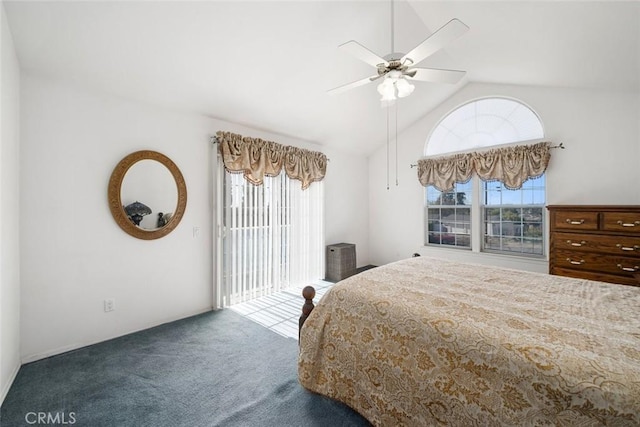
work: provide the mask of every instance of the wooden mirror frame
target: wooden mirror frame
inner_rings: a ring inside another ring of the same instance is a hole
[[[187,191],[185,181],[179,169],[173,161],[166,156],[158,152],[149,150],[142,150],[130,154],[123,158],[117,165],[113,171],[109,181],[108,192],[109,207],[113,217],[120,228],[130,235],[139,239],[150,240],[161,238],[170,233],[180,222],[186,209],[187,195]],[[146,230],[133,224],[127,215],[123,207],[121,199],[121,189],[122,183],[127,172],[132,166],[142,160],[154,160],[159,162],[167,168],[173,176],[177,189],[177,203],[175,211],[166,225],[160,228],[152,230]]]

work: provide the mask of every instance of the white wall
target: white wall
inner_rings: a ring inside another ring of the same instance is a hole
[[[20,72],[11,34],[5,16],[4,4],[0,4],[0,35],[1,41],[0,54],[0,119],[1,123],[0,142],[0,404],[1,404],[20,366],[20,278],[19,233],[19,120]]]
[[[469,84],[408,129],[399,135],[399,173],[401,186],[386,190],[386,177],[383,172],[386,167],[386,149],[382,147],[369,157],[370,183],[370,231],[369,257],[372,264],[382,264],[408,257],[415,252],[434,254],[434,250],[423,248],[423,214],[424,192],[417,179],[417,170],[409,167],[422,157],[426,139],[439,120],[449,112],[465,102],[485,96],[504,96],[516,98],[527,104],[538,113],[545,127],[546,139],[555,143],[563,142],[566,150],[554,150],[547,173],[547,204],[640,204],[640,169],[637,162],[640,157],[640,94],[586,90],[482,84]],[[505,266],[540,270],[540,263],[515,261],[513,257]],[[435,248],[440,256],[470,259],[459,250]],[[484,257],[486,262],[497,263],[495,257]],[[412,96],[420,96],[418,88]]]
[[[214,150],[208,138],[220,129],[313,149],[321,147],[301,141],[193,114],[179,113],[84,91],[72,86],[34,76],[22,74],[21,228],[22,262],[22,359],[29,361],[204,311],[212,308],[212,268],[213,260],[211,216],[213,203],[212,161]],[[156,150],[170,157],[182,171],[187,185],[188,197],[186,212],[179,226],[165,238],[149,241],[138,240],[124,233],[111,217],[107,202],[107,186],[112,169],[125,155],[140,149]],[[330,159],[325,190],[327,202],[326,225],[327,240],[351,240],[366,252],[367,216],[367,182],[345,180],[355,168],[366,178],[368,164],[366,158],[325,150]],[[107,298],[115,298],[116,311],[104,313],[103,302]],[[348,217],[352,211],[364,208],[362,217]],[[193,227],[200,227],[199,237],[194,237]],[[351,191],[361,196],[350,197]]]
[[[368,159],[363,155],[347,154],[329,150],[324,150],[330,159],[325,180],[325,241],[327,245],[344,242],[356,244],[356,261],[358,267],[369,264],[369,187],[368,182],[369,178]]]

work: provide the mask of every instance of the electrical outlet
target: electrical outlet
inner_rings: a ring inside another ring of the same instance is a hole
[[[115,299],[111,298],[109,299],[105,299],[104,302],[104,311],[107,312],[114,311],[115,309]]]

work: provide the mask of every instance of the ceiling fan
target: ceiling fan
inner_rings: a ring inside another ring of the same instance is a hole
[[[465,71],[415,67],[416,65],[467,31],[469,27],[456,18],[452,19],[427,38],[412,50],[405,54],[394,52],[394,9],[392,0],[391,5],[391,53],[381,57],[354,40],[349,41],[339,46],[339,49],[352,55],[377,69],[377,74],[360,80],[337,87],[328,91],[329,94],[338,94],[382,78],[382,82],[377,89],[382,96],[381,101],[389,103],[394,101],[396,97],[401,98],[408,96],[413,92],[414,86],[409,81],[423,81],[439,83],[456,83],[465,75]]]

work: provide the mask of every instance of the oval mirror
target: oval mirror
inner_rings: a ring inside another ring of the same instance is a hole
[[[185,211],[187,195],[185,181],[178,167],[166,156],[158,152],[147,150],[143,150],[130,154],[120,161],[111,175],[108,192],[110,210],[117,224],[127,233],[138,238],[148,240],[160,238],[172,231],[179,223]]]

